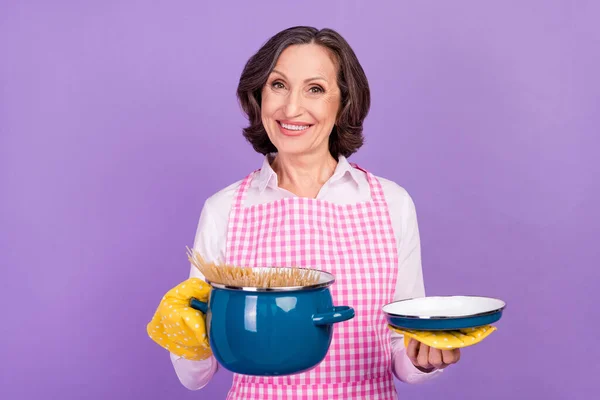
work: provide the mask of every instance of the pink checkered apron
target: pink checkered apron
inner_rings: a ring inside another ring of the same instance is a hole
[[[347,305],[355,308],[355,317],[351,320],[335,324],[332,342],[326,357],[318,366],[304,373],[287,376],[259,377],[234,374],[233,383],[227,399],[261,400],[272,399],[333,399],[388,400],[397,399],[391,368],[391,354],[390,335],[381,307],[392,300],[396,283],[397,249],[387,205],[380,183],[372,174],[363,170],[367,175],[371,193],[371,201],[347,205],[340,205],[317,199],[293,197],[247,207],[243,205],[247,188],[258,170],[245,178],[235,195],[227,235],[226,263],[247,266],[293,266],[317,268],[332,273],[337,280],[330,288],[335,305]]]

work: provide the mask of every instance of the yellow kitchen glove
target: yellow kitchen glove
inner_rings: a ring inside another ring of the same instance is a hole
[[[423,331],[398,328],[388,325],[391,330],[404,335],[404,343],[406,348],[411,338],[412,338],[424,344],[437,349],[453,349],[467,347],[479,343],[496,330],[496,327],[489,325],[473,328],[468,328],[456,330],[440,331]]]
[[[150,338],[162,347],[176,355],[191,360],[203,360],[208,358],[212,355],[206,330],[204,314],[190,307],[189,302],[192,297],[204,302],[208,302],[211,286],[199,278],[190,278],[168,291],[160,303],[150,323],[147,324],[147,332]]]

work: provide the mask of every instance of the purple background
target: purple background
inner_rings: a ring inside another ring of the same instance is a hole
[[[370,79],[373,101],[365,129],[367,144],[351,160],[406,187],[416,202],[422,237],[424,272],[428,294],[478,294],[503,298],[509,305],[496,333],[484,344],[463,350],[463,360],[434,382],[413,386],[397,383],[402,399],[525,399],[538,394],[542,399],[581,399],[590,397],[599,371],[599,348],[590,317],[598,317],[598,172],[600,78],[600,7],[596,1],[397,1],[375,4],[365,1],[296,2],[104,1],[2,1],[0,5],[0,255],[2,300],[0,399],[223,399],[230,385],[231,374],[221,371],[202,392],[189,392],[178,382],[166,352],[146,337],[145,326],[164,292],[188,276],[185,246],[191,245],[204,198],[259,167],[261,159],[240,136],[245,121],[235,100],[236,84],[245,61],[271,34],[298,23],[338,29],[355,49]]]

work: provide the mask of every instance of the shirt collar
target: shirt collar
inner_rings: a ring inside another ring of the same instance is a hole
[[[258,185],[259,190],[261,193],[265,190],[267,186],[271,185],[275,187],[278,185],[277,176],[275,172],[272,168],[270,164],[274,158],[274,154],[268,154],[264,157],[262,166],[259,171],[252,183],[254,185]]]
[[[262,193],[268,186],[276,188],[278,185],[278,179],[274,170],[272,169],[271,164],[275,154],[267,154],[263,160],[262,166],[251,184],[258,186],[260,192]],[[329,181],[331,183],[335,182],[347,176],[349,176],[356,185],[360,186],[363,179],[361,181],[360,171],[349,163],[346,157],[340,155],[338,158],[338,163],[334,172]]]

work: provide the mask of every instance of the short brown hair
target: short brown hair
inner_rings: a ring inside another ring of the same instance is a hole
[[[277,151],[267,135],[261,120],[261,98],[262,90],[280,55],[288,46],[314,43],[329,49],[337,61],[338,72],[337,81],[341,94],[341,106],[329,140],[329,149],[333,157],[340,155],[348,157],[359,149],[364,141],[363,132],[363,122],[367,115],[370,107],[370,91],[367,78],[353,50],[342,36],[332,29],[318,29],[305,26],[297,26],[281,31],[268,40],[247,62],[239,80],[237,94],[241,107],[248,117],[250,125],[243,130],[244,137],[250,142],[255,150],[263,155]]]

